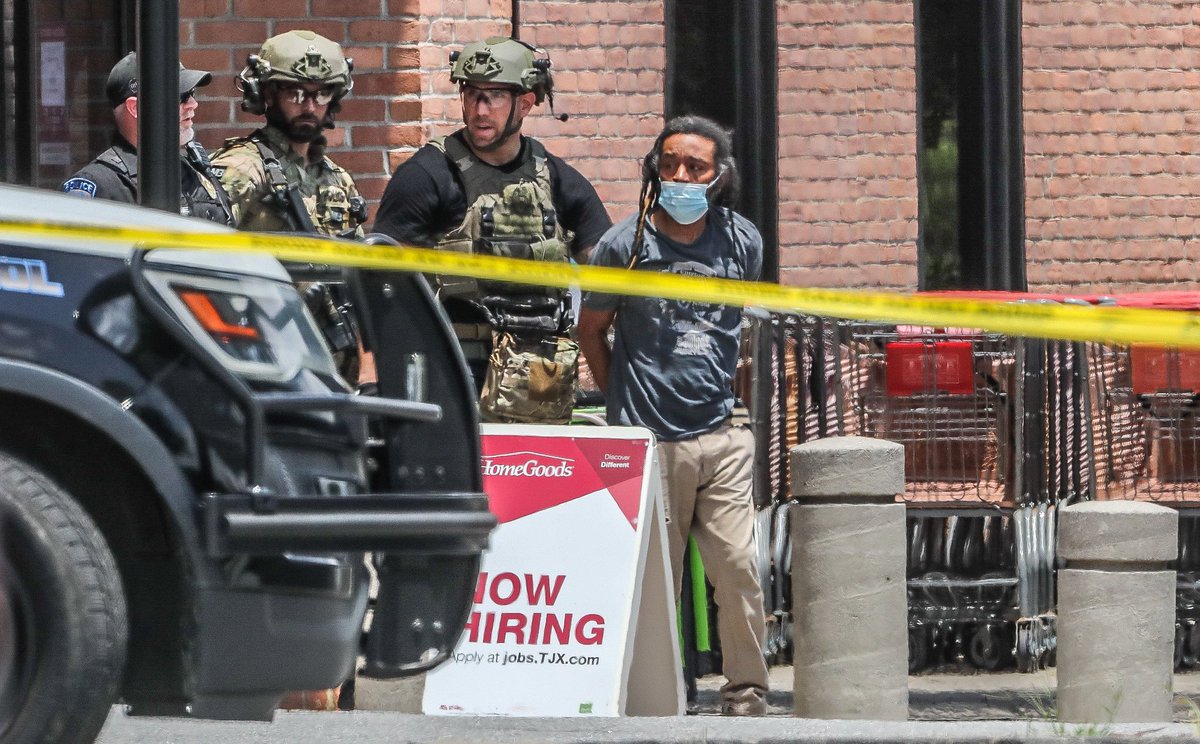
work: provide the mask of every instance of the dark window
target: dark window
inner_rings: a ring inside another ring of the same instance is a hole
[[[684,114],[702,114],[734,130],[734,154],[740,170],[742,188],[737,210],[753,222],[760,231],[764,240],[763,280],[778,279],[777,224],[777,119],[776,92],[777,48],[775,0],[668,0],[665,5],[666,37],[665,110],[667,118]]]
[[[0,159],[0,175],[3,181],[53,188],[107,146],[113,116],[104,95],[104,84],[110,67],[125,51],[132,48],[133,0],[93,0],[85,4],[68,0],[5,0],[3,18],[6,61],[0,98],[3,155]]]
[[[1020,0],[915,0],[916,15],[919,136],[918,156],[920,285],[922,289],[1024,289],[1023,208],[1023,156],[1021,112]]]

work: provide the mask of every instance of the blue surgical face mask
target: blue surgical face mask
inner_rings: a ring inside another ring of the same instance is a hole
[[[709,183],[686,183],[660,180],[660,191],[658,203],[674,221],[682,225],[689,225],[695,223],[705,215],[709,208],[708,193],[709,188],[716,183],[717,179]]]

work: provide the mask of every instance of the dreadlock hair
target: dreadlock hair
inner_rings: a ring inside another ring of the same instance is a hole
[[[657,205],[660,189],[659,164],[665,139],[677,134],[688,134],[700,136],[713,142],[715,146],[714,156],[717,173],[717,184],[710,194],[710,200],[714,205],[732,208],[740,191],[740,179],[733,154],[732,133],[714,121],[704,116],[689,114],[671,118],[657,137],[653,146],[644,158],[642,165],[642,183],[639,201],[639,212],[629,269],[636,265],[643,241],[645,221],[651,210]]]

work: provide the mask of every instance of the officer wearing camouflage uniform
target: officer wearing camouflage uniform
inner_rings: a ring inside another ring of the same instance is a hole
[[[256,231],[301,231],[356,238],[366,217],[365,204],[349,174],[324,154],[326,143],[322,130],[332,128],[342,98],[352,90],[352,60],[345,57],[339,44],[310,31],[296,30],[268,38],[257,55],[251,55],[237,82],[243,97],[242,110],[266,116],[267,124],[246,137],[230,139],[213,158],[214,168],[234,204],[238,228]]]
[[[405,243],[456,251],[556,262],[582,260],[612,223],[592,186],[580,173],[550,153],[537,140],[520,135],[523,118],[546,99],[553,106],[550,60],[523,42],[504,36],[467,44],[461,52],[451,53],[451,81],[459,85],[464,127],[449,136],[431,141],[395,171],[382,199],[374,229]],[[437,291],[447,311],[481,393],[480,410],[484,421],[562,423],[569,419],[574,401],[578,348],[571,336],[571,320],[566,293],[495,282],[436,276]]]
[[[106,85],[106,95],[113,110],[115,129],[112,145],[62,184],[61,191],[78,197],[104,199],[133,204],[138,203],[138,67],[136,53],[130,52],[111,68]],[[207,153],[194,138],[193,120],[198,104],[195,98],[195,89],[210,84],[212,77],[210,72],[187,69],[179,64],[180,176],[180,213],[230,225],[234,224],[230,203],[212,170]]]
[[[238,228],[252,231],[303,232],[351,238],[362,237],[367,208],[350,175],[325,155],[324,129],[331,129],[342,98],[351,91],[353,61],[345,57],[339,44],[308,30],[293,30],[267,39],[257,55],[250,55],[236,82],[242,94],[242,110],[265,116],[267,124],[245,137],[228,139],[211,161],[232,202]],[[352,385],[373,382],[372,359],[362,348],[348,304],[329,285],[301,282],[298,287],[322,328],[344,378]]]

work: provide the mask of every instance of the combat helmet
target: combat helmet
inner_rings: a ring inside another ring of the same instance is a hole
[[[451,81],[457,83],[497,83],[510,85],[524,92],[535,93],[537,105],[549,98],[553,108],[552,79],[550,73],[551,62],[548,56],[538,56],[539,50],[524,42],[508,37],[490,37],[485,40],[466,44],[463,49],[450,53],[451,71]]]
[[[353,59],[345,57],[339,44],[323,36],[307,30],[294,30],[271,37],[264,42],[259,53],[249,55],[245,67],[238,76],[237,85],[243,96],[241,109],[253,114],[262,114],[265,110],[263,92],[266,83],[317,83],[334,87],[335,92],[330,111],[337,111],[339,100],[352,90]]]

